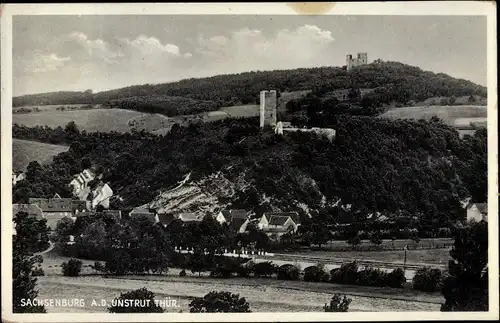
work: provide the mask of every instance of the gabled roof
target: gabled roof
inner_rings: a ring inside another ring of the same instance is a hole
[[[300,224],[301,223],[299,214],[296,212],[269,212],[271,213],[266,213],[265,215],[267,218],[269,222],[270,220],[270,218],[274,216],[280,216],[291,217],[291,218],[296,224]]]
[[[230,222],[229,226],[233,229],[237,231],[241,229],[241,228],[244,224],[244,223],[248,221],[248,219],[244,218],[232,218],[234,219]]]
[[[225,210],[221,211],[222,215],[223,215],[227,222],[230,222],[234,220],[232,219],[246,219],[248,218],[248,214],[246,210],[242,209],[235,209],[231,210]]]
[[[43,217],[43,213],[42,211],[37,205],[33,204],[13,204],[13,216],[20,212],[25,212],[32,216],[34,216],[38,219],[42,219]]]
[[[177,215],[177,218],[183,221],[184,222],[201,221],[203,220],[203,216],[198,216],[197,214],[193,213],[181,213]]]
[[[481,214],[486,215],[488,214],[488,210],[487,203],[475,203],[476,207],[477,207]]]
[[[282,226],[285,224],[288,219],[292,219],[291,218],[290,216],[272,215],[267,217],[269,218],[268,219],[269,225]]]
[[[44,212],[72,212],[72,198],[55,198],[51,199],[39,198],[29,198],[29,204],[35,204]]]

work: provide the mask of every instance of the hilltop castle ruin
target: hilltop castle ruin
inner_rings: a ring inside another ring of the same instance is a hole
[[[331,128],[311,128],[311,129],[291,127],[290,123],[288,122],[277,121],[277,94],[276,90],[271,90],[269,91],[265,90],[260,92],[260,127],[263,128],[268,125],[274,127],[276,134],[281,135],[287,131],[293,131],[314,132],[318,134],[326,137],[329,141],[333,141],[335,137],[336,131]]]
[[[351,54],[347,55],[346,57],[346,61],[347,71],[351,70],[354,66],[355,67],[368,64],[368,62],[367,53],[358,53],[357,56],[357,58],[353,58]]]
[[[276,90],[271,90],[269,91],[265,90],[260,92],[260,127],[262,128],[267,125],[275,126],[277,121],[276,106],[277,108],[277,94]]]

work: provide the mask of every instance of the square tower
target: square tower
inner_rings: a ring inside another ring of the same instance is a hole
[[[367,53],[358,53],[358,65],[361,65],[368,64],[368,62]]]
[[[277,102],[277,93],[275,89],[270,91],[260,91],[260,127],[262,128],[266,125],[276,126],[277,116],[276,110]]]

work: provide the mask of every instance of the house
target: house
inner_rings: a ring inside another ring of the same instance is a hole
[[[90,191],[88,188],[88,183],[94,179],[95,178],[95,174],[90,170],[89,169],[85,169],[84,171],[74,177],[72,181],[69,184],[70,187],[72,187],[73,195],[81,200],[86,200],[86,198]]]
[[[30,198],[28,203],[37,205],[43,212],[43,216],[47,221],[47,225],[50,229],[54,230],[57,224],[62,218],[67,217],[72,217],[73,213],[73,206],[71,198],[59,198],[54,198],[49,199],[41,198]]]
[[[100,184],[92,193],[92,195],[91,208],[95,208],[99,205],[102,205],[105,209],[109,208],[109,201],[111,196],[113,196],[113,192],[109,186],[108,184]]]
[[[137,207],[139,208],[134,208],[129,214],[130,219],[136,218],[143,217],[147,218],[156,223],[157,221],[157,216],[155,212],[144,207]]]
[[[488,210],[487,203],[474,203],[467,208],[467,222],[473,221],[478,222],[482,221],[480,220],[488,221]]]
[[[26,175],[25,174],[21,172],[22,173],[17,173],[13,172],[12,175],[12,184],[13,186],[17,184],[17,182],[18,182],[25,179],[26,177]]]
[[[223,210],[218,213],[215,219],[221,224],[226,223],[231,223],[232,220],[236,218],[243,219],[247,219],[248,215],[246,210],[239,209],[236,209],[232,210]]]
[[[199,222],[203,220],[203,216],[202,215],[198,215],[194,213],[181,213],[177,214],[176,218],[184,222]]]
[[[266,213],[263,215],[258,223],[258,227],[266,233],[266,234],[271,235],[278,237],[288,232],[296,232],[300,223],[298,224],[294,221],[294,217],[298,218],[298,214],[293,212],[285,212],[281,213]]]

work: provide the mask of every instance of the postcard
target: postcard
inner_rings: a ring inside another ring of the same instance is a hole
[[[498,210],[496,8],[493,2],[450,2],[127,4],[5,4],[1,5],[2,274],[2,319],[9,322],[110,322],[313,321],[498,319]]]

